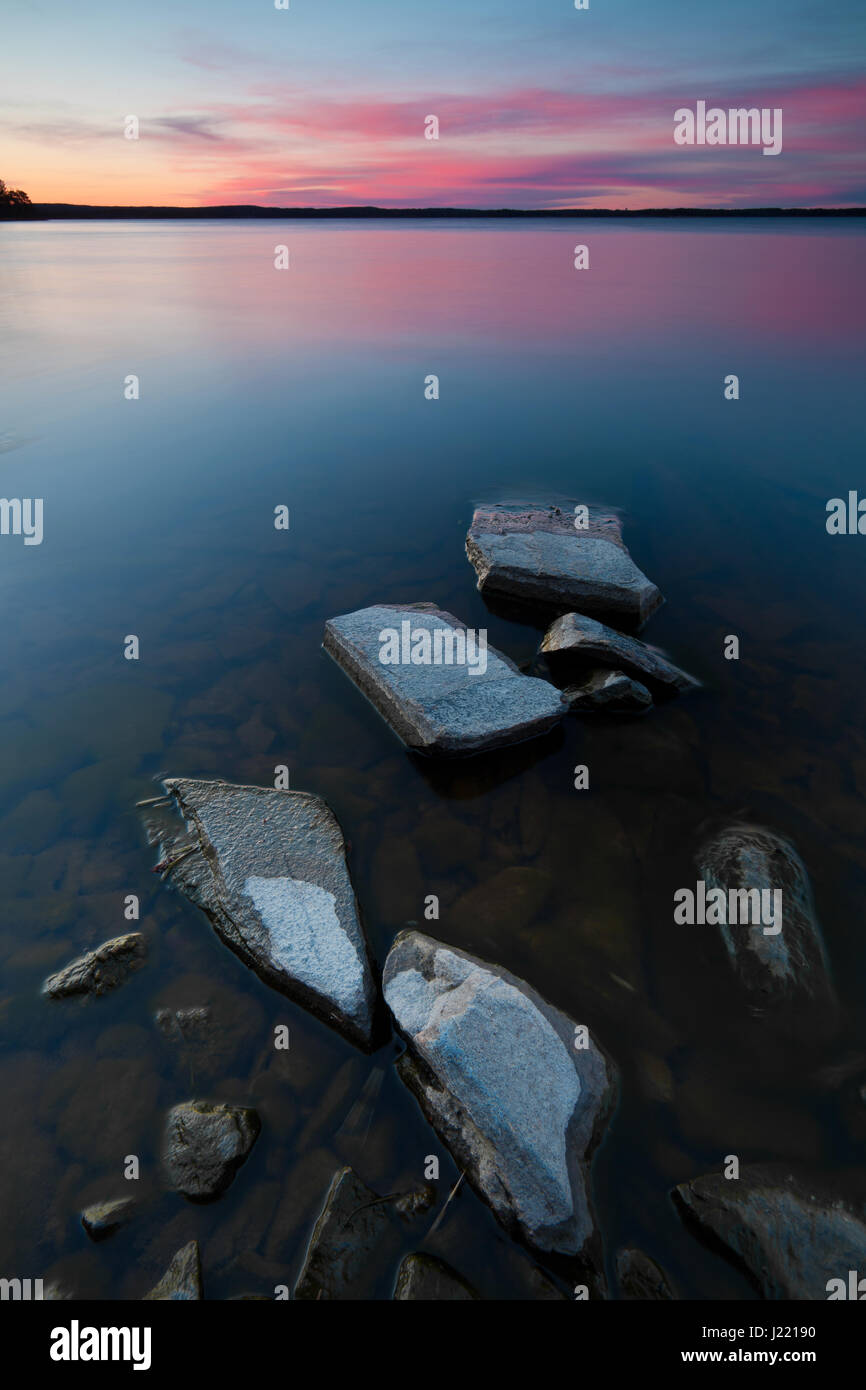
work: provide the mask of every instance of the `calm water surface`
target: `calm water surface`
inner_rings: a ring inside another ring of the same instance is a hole
[[[271,784],[276,763],[290,766],[292,786],[325,795],[341,820],[372,945],[381,963],[401,926],[422,920],[425,895],[440,895],[440,938],[507,966],[596,1033],[622,1068],[622,1100],[595,1165],[596,1200],[610,1263],[621,1244],[636,1243],[663,1261],[683,1296],[753,1298],[749,1284],[684,1230],[667,1194],[675,1183],[721,1165],[725,1155],[790,1161],[837,1174],[862,1162],[866,1105],[816,1074],[866,1048],[864,633],[866,540],[826,536],[825,501],[866,483],[863,468],[864,279],[862,222],[575,223],[57,224],[0,226],[0,495],[45,499],[44,544],[0,537],[2,772],[0,776],[0,1203],[0,1275],[53,1277],[78,1296],[140,1298],[187,1239],[200,1240],[207,1296],[223,1298],[292,1283],[332,1171],[347,1160],[381,1194],[418,1185],[427,1153],[441,1155],[443,1198],[457,1171],[392,1070],[396,1042],[369,1059],[248,973],[191,905],[159,884],[133,808],[163,773]],[[668,597],[643,634],[704,680],[704,691],[628,724],[569,722],[552,738],[456,767],[412,759],[319,646],[325,618],[369,603],[435,600],[522,663],[531,660],[540,631],[488,613],[462,549],[474,503],[509,495],[618,505],[633,556]],[[713,929],[674,927],[672,891],[696,880],[692,858],[704,825],[745,814],[794,838],[810,874],[846,1021],[832,1044],[780,1037],[742,1003]],[[159,1188],[158,1153],[164,1110],[192,1094],[256,1105],[264,1127],[250,1160],[220,1202],[197,1208]],[[493,1297],[525,1297],[528,1262],[465,1188],[427,1244]],[[149,964],[117,993],[83,1007],[40,999],[43,976],[128,925],[121,910],[127,893],[140,895]],[[77,1223],[82,1204],[124,1192],[123,1156],[140,1155],[142,1214],[107,1243],[92,1246]],[[170,1047],[152,1023],[157,1007],[212,1004],[221,1042],[204,1065]],[[389,1298],[394,1265],[371,1272],[370,1295]],[[272,1028],[290,1025],[291,1052],[274,1054]],[[591,271],[573,271],[573,246],[590,245]],[[590,792],[572,790],[575,764],[590,765]],[[741,636],[742,660],[722,660],[726,634]],[[291,531],[273,530],[273,507],[291,507]],[[738,374],[742,399],[724,402],[723,377]],[[272,269],[277,243],[290,246],[291,271]],[[122,659],[128,633],[140,636],[141,660]],[[423,398],[428,373],[441,378],[440,401]],[[140,401],[122,395],[127,374],[140,376]]]

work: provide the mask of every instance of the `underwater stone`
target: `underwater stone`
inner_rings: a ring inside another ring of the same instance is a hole
[[[571,711],[578,714],[599,712],[612,713],[642,713],[652,706],[652,696],[645,686],[632,679],[620,670],[603,668],[589,671],[581,681],[564,689],[561,695]]]
[[[196,1301],[202,1298],[200,1259],[198,1243],[192,1240],[174,1255],[166,1272],[154,1288],[144,1296],[144,1300],[163,1301]]]
[[[463,1278],[444,1261],[425,1253],[412,1253],[403,1260],[398,1273],[393,1297],[395,1301],[469,1301],[478,1299],[479,1295]]]
[[[43,993],[54,998],[76,995],[91,995],[97,997],[119,986],[144,963],[146,948],[144,937],[139,933],[131,933],[107,941],[46,979],[42,988]]]
[[[260,1132],[260,1123],[256,1110],[225,1104],[213,1104],[196,1100],[178,1104],[168,1113],[163,1140],[163,1164],[173,1186],[192,1200],[204,1200],[217,1196],[233,1182],[237,1170],[244,1163]]]

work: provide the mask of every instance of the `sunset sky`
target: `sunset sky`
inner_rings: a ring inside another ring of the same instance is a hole
[[[292,0],[289,11],[277,11],[272,0],[87,0],[1,0],[0,176],[38,201],[116,204],[207,204],[584,207],[721,206],[845,206],[866,204],[864,161],[866,2],[858,0],[592,0],[588,11],[576,11],[572,0]],[[782,155],[768,159],[756,148],[677,147],[673,140],[673,112],[700,100],[714,106],[782,107],[784,140]],[[125,140],[122,122],[131,114],[140,120],[140,140]],[[439,117],[440,140],[424,139],[424,118]]]

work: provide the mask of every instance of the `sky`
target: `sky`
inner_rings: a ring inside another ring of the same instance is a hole
[[[670,207],[845,206],[866,205],[866,2],[857,0],[589,0],[589,9],[576,10],[574,0],[292,0],[278,11],[273,0],[112,0],[0,0],[0,177],[36,201],[139,205],[260,204],[278,206]],[[674,111],[700,102],[718,108],[782,109],[783,151],[769,158],[759,147],[676,145]],[[438,140],[424,138],[429,116],[438,118]],[[124,137],[129,116],[137,118],[139,139]]]

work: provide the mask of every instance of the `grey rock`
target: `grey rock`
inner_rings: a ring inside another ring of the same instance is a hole
[[[850,1270],[866,1271],[866,1231],[862,1198],[853,1203],[826,1189],[807,1176],[794,1174],[776,1165],[742,1167],[738,1180],[728,1180],[721,1174],[710,1174],[677,1186],[672,1196],[681,1213],[714,1243],[719,1242],[728,1255],[747,1272],[766,1300],[827,1300],[830,1279],[847,1280]]]
[[[782,890],[782,927],[777,934],[766,934],[761,924],[720,924],[719,928],[731,962],[746,991],[762,1003],[807,1002],[836,1007],[821,930],[816,918],[808,874],[793,845],[776,833],[753,824],[735,823],[721,831],[703,845],[696,856],[698,871],[710,890]]]
[[[42,988],[44,994],[54,998],[76,995],[99,996],[119,986],[144,963],[146,948],[144,937],[139,933],[130,933],[107,941],[46,979]]]
[[[466,541],[466,553],[477,573],[479,591],[525,602],[597,615],[640,627],[664,600],[658,589],[636,566],[622,540],[620,519],[614,512],[591,506],[587,528],[576,530],[574,505],[544,508],[518,504],[501,504],[476,508]]]
[[[566,688],[562,691],[563,698],[571,711],[578,714],[595,712],[616,713],[642,713],[652,706],[652,696],[645,686],[629,677],[621,670],[600,668],[591,670],[581,681]]]
[[[168,1040],[182,1044],[207,1044],[211,1030],[211,1020],[210,1009],[206,1006],[195,1006],[173,1010],[164,1007],[157,1010],[154,1017],[160,1032]]]
[[[160,845],[161,868],[209,917],[218,935],[266,982],[302,1004],[362,1047],[371,1047],[375,1030],[377,990],[346,860],[345,842],[336,818],[323,800],[311,794],[204,781],[168,779],[164,784],[187,828],[163,810],[147,810],[145,819],[150,839]]]
[[[425,1253],[413,1253],[406,1257],[399,1268],[393,1297],[395,1301],[469,1301],[478,1299],[479,1295],[463,1278],[444,1261]]]
[[[215,1104],[197,1100],[178,1104],[168,1113],[163,1142],[163,1163],[172,1186],[193,1200],[204,1200],[217,1196],[231,1184],[237,1170],[245,1161],[259,1134],[260,1122],[255,1110],[224,1104]]]
[[[619,1250],[616,1259],[616,1273],[623,1298],[628,1300],[661,1301],[673,1300],[677,1297],[665,1272],[654,1260],[638,1249],[629,1247]]]
[[[95,1241],[101,1240],[112,1234],[129,1220],[132,1215],[136,1205],[135,1199],[131,1197],[122,1197],[115,1199],[90,1205],[81,1212],[81,1222],[88,1235]]]
[[[700,682],[672,664],[660,650],[582,614],[570,612],[553,621],[544,636],[540,649],[554,673],[578,671],[587,667],[605,667],[625,673],[657,695],[670,697],[699,687]]]
[[[161,1301],[197,1301],[202,1299],[202,1290],[199,1245],[194,1239],[175,1253],[166,1272],[154,1288],[144,1296],[144,1300]]]
[[[467,663],[382,664],[380,635],[386,628],[402,632],[401,623],[408,622],[414,632],[421,629],[434,635],[464,632],[465,624],[431,603],[399,605],[379,605],[329,619],[325,626],[324,647],[345,670],[409,748],[420,753],[439,756],[471,755],[545,734],[559,722],[565,710],[558,691],[547,681],[523,675],[513,662],[488,646],[485,670],[473,674]],[[438,638],[442,649],[445,655],[444,638]]]
[[[315,1225],[293,1296],[297,1300],[344,1300],[364,1298],[370,1295],[373,1281],[389,1256],[393,1258],[401,1239],[396,1217],[408,1221],[429,1208],[432,1194],[426,1188],[414,1194],[379,1196],[368,1187],[349,1166],[334,1173],[321,1213]]]
[[[615,1100],[617,1074],[611,1061],[591,1037],[585,1050],[574,1048],[576,1024],[541,998],[530,986],[508,972],[415,932],[400,933],[387,959],[384,975],[384,997],[409,1045],[397,1068],[458,1164],[506,1229],[535,1250],[582,1258],[592,1269],[598,1269],[599,1243],[591,1204],[588,1163]]]

